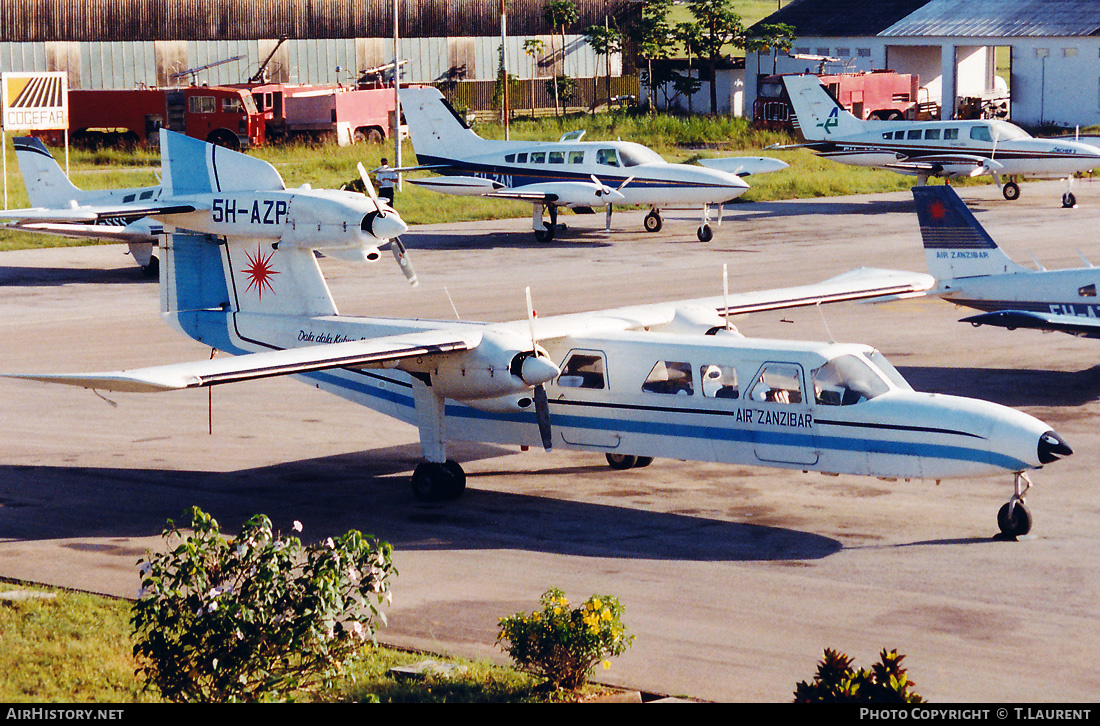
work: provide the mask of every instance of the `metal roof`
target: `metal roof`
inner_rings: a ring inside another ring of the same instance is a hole
[[[749,36],[758,25],[783,23],[795,27],[797,37],[855,37],[876,36],[933,0],[795,0],[786,6],[749,28]],[[961,3],[955,2],[956,10]]]
[[[887,37],[924,37],[928,36],[967,37],[1051,37],[1090,36],[1100,34],[1100,5],[1094,0],[964,0],[933,0],[878,34]]]

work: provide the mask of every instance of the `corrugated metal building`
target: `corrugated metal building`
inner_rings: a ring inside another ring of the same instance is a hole
[[[193,75],[194,82],[215,84],[247,81],[274,49],[268,70],[271,80],[292,83],[353,83],[361,70],[393,62],[393,2],[389,0],[83,0],[0,0],[0,71],[67,71],[71,88],[123,88],[138,85],[171,85],[173,73],[219,63]],[[501,27],[500,0],[399,0],[400,55],[409,62],[402,69],[403,82],[494,79],[497,69]],[[574,0],[579,19],[567,29],[563,54],[560,39],[542,19],[544,0],[510,0],[507,12],[507,62],[510,73],[522,79],[563,73],[576,78],[606,74],[604,63],[584,41],[583,30],[589,26],[610,22],[625,30],[641,10],[638,0]],[[523,41],[539,37],[547,48],[543,56],[534,60],[523,52]],[[623,73],[621,56],[612,58],[613,75]]]
[[[1068,126],[1100,124],[1100,8],[1095,0],[845,0],[795,0],[760,23],[788,23],[797,29],[793,53],[837,57],[841,62],[828,70],[836,72],[840,66],[852,70],[891,69],[920,75],[932,98],[942,102],[945,116],[953,113],[960,97],[979,96],[992,91],[1000,73],[1011,91],[1010,114],[1016,122],[1033,125],[1052,123]],[[756,75],[772,73],[772,55],[768,53],[747,57],[746,96],[756,97]],[[778,72],[803,72],[811,63],[781,57]],[[998,55],[1009,63],[1008,69],[997,69]]]

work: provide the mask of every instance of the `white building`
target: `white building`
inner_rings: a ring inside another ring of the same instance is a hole
[[[791,54],[829,56],[841,61],[826,68],[827,72],[885,69],[918,74],[931,99],[941,102],[944,118],[954,114],[959,97],[980,96],[994,89],[998,72],[1011,90],[1010,118],[1024,125],[1054,124],[1068,127],[1100,124],[1100,4],[1093,0],[796,0],[757,24],[787,23],[795,28],[796,38]],[[773,73],[773,54],[763,53],[746,57],[745,98],[756,98],[757,77]],[[780,55],[774,66],[778,73],[817,71],[816,64]],[[997,58],[1008,67],[997,71]]]

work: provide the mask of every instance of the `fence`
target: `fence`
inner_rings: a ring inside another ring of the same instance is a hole
[[[435,84],[455,107],[468,110],[480,118],[499,117],[501,101],[498,96],[497,84],[493,81],[452,81]],[[540,116],[553,114],[555,109],[553,88],[551,78],[540,78],[532,80],[514,80],[509,85],[509,101],[512,117],[533,115]],[[559,85],[559,93],[567,110],[590,110],[608,104],[607,77],[585,77],[568,79],[576,84],[574,91],[568,98],[563,92],[563,87]],[[634,105],[637,101],[639,90],[637,75],[611,77],[610,96],[613,105]]]

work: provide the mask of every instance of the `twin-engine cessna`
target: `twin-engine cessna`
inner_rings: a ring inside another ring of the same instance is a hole
[[[917,176],[923,185],[931,177],[967,177],[991,175],[1002,190],[1004,198],[1011,201],[1019,197],[1018,177],[1063,178],[1068,182],[1062,200],[1064,208],[1076,206],[1076,200],[1071,189],[1072,175],[1100,167],[1100,148],[1071,140],[1035,138],[1019,127],[1001,120],[882,121],[858,119],[846,110],[826,91],[819,78],[813,75],[784,75],[782,79],[795,114],[799,132],[818,155],[844,164],[885,169],[899,173]],[[1002,185],[1001,177],[1009,180]]]
[[[216,236],[171,229],[160,280],[162,315],[186,335],[236,357],[111,372],[15,376],[102,390],[149,392],[185,389],[281,375],[295,375],[315,386],[418,427],[424,459],[412,474],[413,493],[426,501],[456,498],[467,484],[461,465],[447,457],[447,441],[462,440],[602,452],[616,469],[648,464],[656,456],[902,479],[1015,474],[1015,493],[998,514],[1000,528],[1011,536],[1028,532],[1032,520],[1023,504],[1028,472],[1073,453],[1050,427],[1032,416],[985,401],[915,392],[879,351],[863,345],[762,340],[743,337],[728,323],[731,315],[848,300],[892,299],[922,294],[934,284],[930,275],[861,269],[810,286],[535,318],[528,295],[526,319],[500,323],[340,316],[310,246],[322,241],[269,244],[252,236]],[[236,186],[263,176],[259,161],[162,131],[166,189],[188,193],[172,199],[226,199],[215,190],[234,178]]]
[[[401,89],[401,103],[419,165],[406,170],[429,169],[444,176],[408,180],[444,194],[520,200],[533,204],[533,228],[537,241],[551,240],[557,232],[557,207],[565,207],[584,212],[604,207],[606,231],[610,232],[612,208],[615,204],[650,206],[643,225],[647,231],[658,232],[662,226],[661,208],[702,206],[702,220],[696,234],[701,242],[712,240],[709,205],[718,204],[718,224],[721,223],[722,204],[741,195],[750,187],[741,177],[777,171],[788,167],[783,161],[764,157],[736,157],[700,160],[701,166],[668,163],[655,152],[639,143],[620,141],[581,141],[584,131],[567,133],[558,142],[501,141],[483,139],[467,126],[435,87]],[[549,209],[550,222],[543,222],[543,210]]]
[[[277,170],[265,162],[226,150],[205,154],[207,167],[200,185],[194,186],[185,175],[170,175],[165,165],[165,178],[175,180],[162,186],[100,191],[81,191],[70,182],[40,140],[32,137],[14,139],[18,158],[33,208],[0,211],[0,219],[8,220],[11,228],[33,232],[126,241],[134,258],[151,277],[158,273],[159,261],[152,251],[166,224],[212,235],[233,235],[280,245],[316,249],[327,255],[357,261],[373,261],[381,258],[380,247],[388,244],[411,284],[417,279],[398,236],[408,229],[395,210],[378,200],[361,164],[359,170],[370,198],[350,191],[312,189],[307,186],[288,190]],[[208,174],[214,183],[205,184]]]

